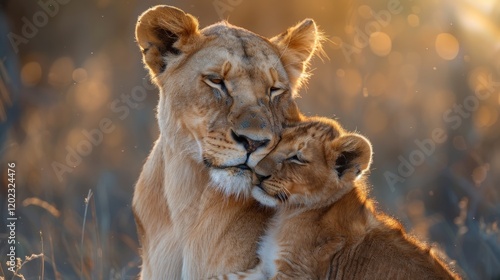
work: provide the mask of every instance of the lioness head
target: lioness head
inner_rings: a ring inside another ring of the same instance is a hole
[[[252,195],[262,204],[270,206],[276,206],[282,203],[289,205],[299,205],[310,206],[321,205],[325,202],[334,201],[351,189],[354,182],[370,167],[372,150],[371,145],[367,139],[358,134],[345,132],[336,121],[323,118],[315,118],[292,127],[284,129],[282,137],[277,146],[262,160],[256,165],[254,183],[258,185],[252,189]]]
[[[303,83],[307,75],[306,71],[309,60],[319,47],[320,36],[314,21],[307,19],[274,38],[268,39],[222,21],[200,30],[196,18],[176,8],[167,6],[155,6],[141,15],[136,28],[136,37],[143,54],[143,60],[161,93],[158,108],[158,116],[160,128],[160,138],[169,143],[171,149],[180,155],[190,157],[196,162],[205,165],[213,182],[226,192],[240,194],[249,192],[251,179],[249,167],[253,167],[276,145],[283,126],[300,120],[301,116],[293,99],[294,95]]]

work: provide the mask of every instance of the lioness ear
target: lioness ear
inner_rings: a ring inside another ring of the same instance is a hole
[[[333,140],[329,148],[330,154],[329,159],[338,175],[341,180],[354,180],[369,168],[372,158],[372,148],[370,142],[364,137],[358,134],[348,134]]]
[[[317,52],[322,53],[321,42],[323,38],[315,23],[312,19],[306,19],[295,26],[290,28],[283,33],[270,39],[279,49],[282,63],[294,88],[297,90],[305,83],[308,77],[307,69],[311,58]]]
[[[178,55],[182,52],[179,48],[190,43],[199,35],[198,23],[197,19],[181,10],[170,6],[160,5],[149,9],[142,14],[139,18],[136,27],[136,39],[143,54],[143,60],[149,69],[152,77],[164,71],[167,65],[169,55]]]

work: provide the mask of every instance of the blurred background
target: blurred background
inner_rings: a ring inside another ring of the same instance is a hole
[[[329,40],[323,46],[329,59],[312,61],[312,78],[297,102],[306,115],[322,115],[338,119],[346,128],[361,132],[373,142],[375,155],[370,177],[372,197],[378,201],[378,207],[401,221],[408,231],[445,252],[456,264],[465,277],[471,279],[500,279],[500,92],[500,0],[315,0],[311,1],[217,0],[211,1],[63,0],[16,1],[2,0],[0,4],[0,98],[1,224],[7,224],[8,162],[16,162],[17,257],[36,255],[17,271],[28,279],[135,279],[140,262],[135,225],[130,207],[134,184],[153,142],[158,136],[155,109],[158,95],[141,63],[141,54],[134,41],[134,28],[138,15],[151,6],[159,4],[174,5],[197,17],[202,27],[223,19],[267,37],[276,35],[304,18],[314,18]],[[12,278],[6,266],[8,232],[3,227],[0,231],[0,276]]]

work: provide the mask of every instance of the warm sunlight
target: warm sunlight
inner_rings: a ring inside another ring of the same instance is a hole
[[[281,189],[273,196],[265,196],[262,183],[287,162],[294,163],[284,178],[317,178],[316,183],[338,186],[321,176],[343,176],[345,170],[351,170],[361,194],[374,201],[375,209],[395,219],[384,220],[397,229],[399,225],[423,244],[432,244],[436,256],[465,279],[500,279],[500,0],[350,0],[346,1],[182,0],[110,0],[82,1],[70,0],[0,1],[0,198],[0,225],[0,279],[137,279],[140,273],[148,279],[197,279],[189,272],[214,265],[213,271],[234,272],[227,264],[234,262],[251,266],[260,258],[256,252],[273,212],[264,207],[289,200],[291,186]],[[334,119],[344,130],[304,138],[322,140],[350,133],[372,145],[348,141],[325,146],[307,160],[298,150],[271,164],[262,160],[285,141],[285,129],[308,122],[313,115]],[[296,168],[312,163],[330,163],[324,170],[317,166],[301,176]],[[159,5],[175,6],[181,10],[166,8],[139,18],[147,9]],[[356,222],[339,218],[342,226],[331,220],[341,231]],[[357,211],[341,209],[348,216]],[[346,146],[354,151],[335,151]],[[345,263],[358,261],[351,255]],[[257,192],[263,200],[253,200]],[[395,260],[404,254],[394,253]]]

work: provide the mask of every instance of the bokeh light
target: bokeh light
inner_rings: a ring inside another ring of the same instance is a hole
[[[419,26],[420,22],[420,20],[418,16],[414,14],[409,14],[411,15],[408,15],[407,19],[408,23],[411,27],[415,27]]]
[[[498,110],[495,109],[497,108],[491,108],[487,105],[484,105],[479,108],[474,116],[474,120],[475,126],[481,129],[484,129],[489,127],[493,125],[497,122],[498,118]]]
[[[487,176],[487,172],[489,171],[489,166],[490,165],[486,164],[475,168],[473,171],[472,176],[474,183],[478,186],[485,180]]]
[[[23,85],[28,86],[28,87],[37,85],[41,80],[42,78],[42,70],[41,66],[38,62],[32,61],[34,62],[29,62],[25,64],[22,68],[21,73],[21,80],[23,84]]]
[[[369,40],[369,44],[371,49],[373,53],[379,56],[387,56],[391,51],[392,47],[392,43],[391,39],[386,33],[382,32],[373,32],[370,36]]]
[[[73,71],[72,76],[73,81],[77,82],[77,83],[85,81],[87,78],[87,71],[83,68],[78,68]]]
[[[110,95],[110,91],[106,84],[98,80],[93,80],[83,84],[77,85],[75,88],[75,97],[76,103],[80,109],[86,112],[91,112],[95,111],[105,104],[108,99]]]
[[[457,39],[451,34],[447,33],[442,33],[437,36],[437,37],[435,41],[435,45],[436,51],[441,58],[448,60],[453,60],[458,55],[459,49],[459,43]]]
[[[55,60],[52,64],[49,70],[48,77],[48,83],[53,86],[56,87],[66,86],[70,84],[72,80],[71,76],[74,69],[74,64],[73,60],[69,57],[62,57]]]

